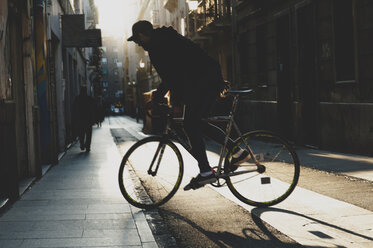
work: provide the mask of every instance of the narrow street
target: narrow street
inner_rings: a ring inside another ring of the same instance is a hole
[[[0,248],[17,247],[100,247],[185,248],[204,247],[297,248],[373,248],[373,18],[373,1],[360,0],[136,0],[0,0]],[[218,121],[226,121],[226,113],[231,113],[232,136],[241,136],[237,126],[246,135],[242,143],[236,142],[225,160],[220,158],[219,134],[213,134],[206,142],[208,160],[213,170],[222,162],[231,163],[230,174],[218,174],[218,183],[209,184],[197,190],[183,190],[193,177],[200,176],[196,181],[213,182],[216,175],[210,173],[201,139],[200,120],[210,110]],[[165,104],[172,105],[173,117],[185,117],[185,128],[191,140],[193,158],[182,145],[160,142],[160,137],[151,137],[139,143],[123,158],[132,145],[153,133],[162,133],[162,120],[150,122],[142,119],[149,108],[154,116],[161,115]],[[138,198],[149,203],[160,208],[145,211],[135,202]],[[283,139],[291,140],[300,162],[286,143]],[[280,203],[268,208],[253,207],[243,202],[261,206]],[[153,166],[158,154],[165,159]],[[154,168],[148,167],[147,159]]]

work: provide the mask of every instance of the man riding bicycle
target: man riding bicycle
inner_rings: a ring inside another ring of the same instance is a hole
[[[151,23],[143,20],[135,23],[132,28],[133,35],[127,41],[133,41],[148,52],[151,62],[161,78],[162,82],[152,96],[152,101],[157,102],[161,102],[168,91],[170,91],[173,99],[180,103],[185,104],[184,127],[192,148],[191,153],[198,162],[200,172],[183,190],[196,189],[206,184],[217,181],[213,170],[208,162],[203,134],[206,134],[216,140],[220,143],[224,143],[225,135],[223,131],[212,125],[202,121],[209,113],[212,107],[225,85],[224,81],[222,77],[219,63],[212,58],[197,45],[190,40],[179,34],[171,27],[164,27],[154,29]],[[247,160],[250,155],[245,151],[240,150],[237,154],[234,154],[231,163],[235,165]],[[228,147],[232,146],[233,142],[229,139]]]

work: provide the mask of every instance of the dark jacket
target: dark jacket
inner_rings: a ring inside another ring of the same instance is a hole
[[[154,29],[151,34],[151,44],[148,49],[150,59],[153,65],[162,79],[162,81],[156,93],[158,95],[164,95],[169,89],[175,99],[185,103],[189,103],[198,96],[202,97],[206,92],[213,91],[220,91],[224,84],[221,74],[220,65],[196,44],[190,40],[179,34],[171,27],[161,27],[163,28]]]
[[[96,104],[95,100],[91,97],[85,94],[81,94],[75,98],[73,105],[73,123],[77,129],[78,128],[79,128],[91,126],[96,122],[96,110],[97,112]]]

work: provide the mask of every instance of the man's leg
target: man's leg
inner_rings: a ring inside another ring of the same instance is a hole
[[[207,157],[204,139],[203,138],[203,127],[204,123],[201,119],[206,116],[215,99],[215,98],[212,99],[206,96],[200,98],[196,98],[193,104],[186,105],[185,109],[184,124],[184,128],[192,146],[191,153],[196,160],[198,161],[198,165],[200,169],[200,173],[196,177],[192,179],[190,183],[184,187],[184,190],[195,189],[201,187],[207,183],[211,183],[216,181],[216,177],[209,164]]]
[[[91,140],[92,136],[92,126],[87,126],[85,129],[86,138],[85,145],[87,151],[90,151]]]
[[[196,160],[198,161],[198,165],[201,173],[206,172],[211,170],[209,163],[207,158],[205,145],[201,129],[200,124],[196,124],[197,120],[189,120],[189,122],[185,123],[184,127],[187,134],[189,138],[192,148],[191,153]]]
[[[85,132],[84,128],[80,127],[78,129],[78,134],[80,145],[81,150],[84,150],[85,148],[85,141],[84,143]]]
[[[205,143],[203,138],[202,125],[203,127],[202,118],[203,114],[200,107],[196,106],[199,104],[195,104],[191,105],[187,105],[185,109],[184,128],[185,131],[188,136],[191,146],[192,146],[191,153],[196,160],[198,161],[198,165],[201,173],[211,171],[211,168],[208,161],[206,152]]]

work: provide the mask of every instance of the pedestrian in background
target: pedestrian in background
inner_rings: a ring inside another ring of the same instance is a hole
[[[103,120],[104,122],[105,115],[104,108],[102,104],[98,102],[97,105],[97,114],[96,121],[97,127],[101,127],[102,125]]]
[[[90,150],[92,134],[92,126],[96,121],[95,114],[97,110],[95,100],[91,97],[87,95],[87,86],[80,86],[80,93],[75,99],[73,105],[73,124],[75,128],[77,136],[79,137],[81,151],[86,150],[88,153]]]

